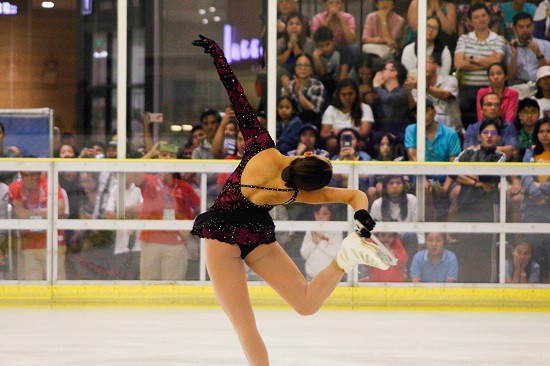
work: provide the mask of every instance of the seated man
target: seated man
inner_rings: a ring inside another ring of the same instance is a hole
[[[496,149],[506,154],[508,161],[513,161],[517,153],[517,148],[518,144],[517,137],[517,129],[510,123],[503,123],[499,117],[500,113],[500,98],[497,94],[489,93],[482,97],[480,101],[483,118],[483,120],[490,119],[497,119],[501,130],[499,142]],[[465,149],[475,147],[479,147],[480,142],[479,137],[479,129],[483,121],[479,121],[467,127],[465,135],[463,148]]]
[[[546,40],[533,37],[534,29],[533,17],[529,13],[523,12],[518,12],[513,19],[513,28],[517,38],[506,45],[506,62],[508,74],[508,84],[519,93],[519,99],[531,97],[536,93],[536,73],[539,67],[545,65],[550,65],[550,43]]]
[[[426,152],[425,161],[430,162],[452,162],[461,151],[459,139],[457,132],[453,129],[435,121],[436,111],[433,103],[428,99],[426,102],[426,120],[425,125],[426,133]],[[444,175],[439,176],[426,176],[424,180],[424,184],[426,195],[426,219],[430,221],[446,221],[449,204],[447,197],[452,181]],[[405,147],[410,161],[417,161],[417,124],[413,124],[406,127],[405,138]]]

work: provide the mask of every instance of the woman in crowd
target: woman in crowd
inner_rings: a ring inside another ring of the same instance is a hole
[[[297,58],[295,66],[295,75],[292,80],[286,75],[281,76],[282,92],[282,96],[288,96],[296,103],[298,114],[303,121],[313,121],[320,120],[321,114],[321,109],[323,105],[325,96],[325,90],[322,82],[312,77],[313,73],[313,62],[312,57],[306,54],[302,54]]]
[[[442,0],[427,0],[427,14],[428,18],[435,18],[438,20],[440,37],[442,44],[446,45],[453,49],[457,38],[457,9],[454,1]],[[411,40],[415,39],[418,31],[418,0],[412,0],[409,6],[407,14],[408,30],[405,42],[407,43]]]
[[[369,135],[374,122],[374,118],[371,107],[360,101],[358,85],[353,79],[348,78],[338,82],[335,92],[335,97],[332,105],[327,108],[323,114],[322,122],[321,137],[324,141],[326,150],[333,155],[338,152],[337,147],[338,143],[337,136],[343,128],[352,128],[358,131],[359,136],[358,143],[359,148],[364,148],[364,141]]]
[[[441,61],[441,65],[438,70],[438,74],[443,75],[449,75],[452,67],[452,58],[448,46],[441,40],[441,23],[438,17],[433,16],[427,18],[426,27],[426,50],[427,54],[436,57],[440,57]],[[402,63],[413,76],[417,73],[417,42],[413,42],[404,47],[401,58]]]
[[[396,54],[399,49],[405,23],[404,19],[394,11],[394,0],[376,0],[377,10],[367,15],[362,36],[363,52],[369,54],[376,54],[385,61],[393,61]]]
[[[286,19],[286,23],[285,30],[282,37],[277,40],[277,58],[279,66],[278,75],[282,75],[285,74],[289,76],[294,75],[294,68],[298,57],[302,54],[307,54],[311,56],[315,48],[315,43],[311,38],[306,36],[307,25],[304,25],[302,16],[298,13],[291,13]]]
[[[488,93],[496,93],[500,98],[500,115],[505,122],[514,123],[517,114],[518,106],[518,92],[515,90],[508,87],[506,83],[508,76],[507,68],[502,63],[492,63],[487,70],[487,74],[489,81],[489,87],[481,88],[478,90],[476,104],[478,122],[482,120],[483,116],[481,108],[481,98]]]

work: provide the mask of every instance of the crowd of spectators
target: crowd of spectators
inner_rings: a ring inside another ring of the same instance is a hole
[[[416,118],[419,57],[426,57],[426,85],[425,160],[437,162],[470,161],[494,162],[515,161],[533,162],[550,161],[548,123],[550,116],[550,55],[548,1],[513,0],[509,2],[427,0],[426,55],[417,55],[418,1],[413,0],[406,9],[397,9],[394,0],[375,0],[373,11],[362,15],[345,12],[344,0],[323,0],[323,10],[316,14],[301,14],[296,0],[278,0],[277,46],[278,80],[276,145],[282,154],[299,157],[308,151],[341,161],[417,161]],[[188,258],[196,258],[197,246],[186,232],[96,233],[66,231],[59,236],[66,247],[66,274],[59,272],[59,278],[97,279],[110,278],[184,280]],[[360,175],[360,187],[369,195],[373,217],[381,221],[416,221],[415,185],[422,183],[425,193],[425,213],[427,221],[494,221],[499,188],[493,176],[426,176],[418,183],[415,177]],[[397,270],[387,276],[365,269],[363,280],[461,281],[472,282],[495,282],[495,235],[381,233],[381,241],[400,258]],[[188,141],[153,141],[150,114],[144,114],[144,145],[129,149],[128,158],[239,159],[244,145],[230,107],[222,112],[212,108],[203,111]],[[129,174],[126,179],[126,217],[153,219],[192,219],[199,211],[199,175],[190,171],[158,174]],[[116,217],[117,185],[115,174],[64,172],[59,175],[60,200],[65,200],[60,217],[101,219]],[[506,272],[511,281],[521,280],[528,269],[530,280],[550,281],[550,240],[547,235],[518,235],[510,245]],[[550,204],[546,177],[511,177],[507,194],[512,222],[545,222]],[[57,147],[57,158],[116,158],[116,138],[106,142],[91,141],[78,148],[66,143]],[[304,241],[305,273],[313,276],[318,262],[332,252],[331,234],[308,232]],[[324,206],[308,212],[289,208],[289,218],[339,219],[339,208]],[[228,175],[208,173],[208,198],[213,199]],[[17,196],[11,185],[24,180],[25,171],[15,175],[0,173],[0,180],[10,187],[10,195],[17,203]],[[330,185],[347,186],[347,175],[336,175]],[[14,154],[15,147],[6,148],[1,144],[0,154]],[[174,262],[159,265],[165,257],[179,258]],[[90,251],[105,241],[107,249]],[[265,123],[265,112],[257,112]]]

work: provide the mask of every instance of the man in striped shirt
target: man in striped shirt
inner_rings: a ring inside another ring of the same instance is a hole
[[[502,37],[491,31],[489,27],[490,17],[488,10],[483,4],[475,4],[470,7],[468,11],[468,17],[474,29],[473,31],[463,35],[458,39],[454,60],[454,65],[460,72],[460,89],[459,100],[463,122],[465,129],[470,124],[476,122],[476,98],[477,92],[480,87],[487,87],[489,84],[487,73],[487,67],[493,63],[502,62],[504,55],[504,41]]]

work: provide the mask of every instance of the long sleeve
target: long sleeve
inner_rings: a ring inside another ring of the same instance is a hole
[[[259,122],[253,109],[246,97],[242,86],[233,72],[225,57],[222,49],[214,41],[206,39],[209,45],[205,52],[210,54],[214,60],[214,64],[221,80],[225,88],[237,117],[239,127],[247,144],[252,139],[266,147],[274,147],[274,143],[267,131]]]

